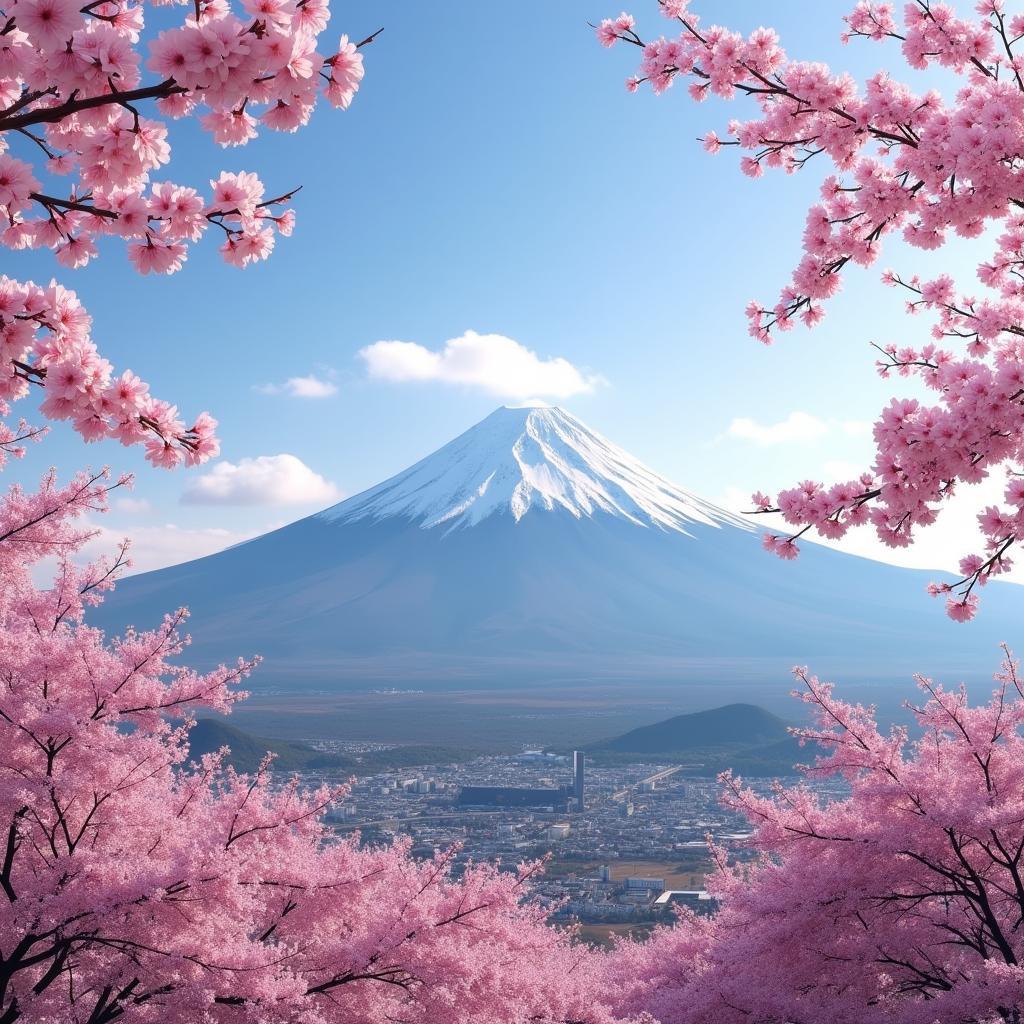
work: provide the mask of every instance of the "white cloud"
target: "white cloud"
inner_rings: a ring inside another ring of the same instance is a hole
[[[859,465],[845,460],[826,460],[822,467],[822,483],[831,484],[856,480],[866,471],[870,471],[870,466],[868,462]]]
[[[325,503],[339,500],[341,494],[334,485],[311,469],[296,456],[286,453],[277,455],[242,459],[237,463],[226,461],[218,462],[206,473],[191,480],[183,493],[182,502],[189,504],[259,505],[279,505]]]
[[[83,565],[102,557],[114,557],[126,536],[131,542],[129,554],[132,564],[124,575],[132,575],[155,570],[204,557],[269,531],[282,523],[244,532],[218,528],[185,528],[172,523],[150,526],[135,525],[122,529],[87,520],[82,525],[95,532],[73,558],[75,564]],[[56,559],[50,558],[36,565],[33,570],[33,579],[38,587],[49,587],[57,569]]]
[[[773,424],[762,424],[753,419],[745,417],[733,419],[726,431],[726,435],[748,441],[762,447],[793,443],[802,443],[817,440],[836,430],[849,437],[862,437],[870,434],[872,424],[868,421],[852,420],[825,420],[802,411],[794,411],[783,420]]]
[[[866,437],[871,436],[873,428],[873,422],[866,420],[849,420],[840,422],[841,431],[848,436],[853,437]]]
[[[135,527],[122,531],[105,527],[100,528],[98,536],[89,542],[83,554],[94,557],[99,554],[108,554],[114,551],[124,536],[128,536],[131,541],[129,556],[132,562],[131,574],[146,572],[210,555],[266,531],[258,530],[242,532],[219,528],[184,528],[172,523],[157,526]]]
[[[762,424],[750,418],[743,417],[733,419],[726,431],[727,435],[749,441],[761,446],[765,446],[813,440],[828,433],[828,425],[822,420],[812,415],[796,410],[783,420],[774,424]]]
[[[115,500],[113,504],[114,508],[120,511],[130,514],[142,514],[152,511],[152,506],[150,502],[144,498],[122,497]]]
[[[591,391],[604,381],[601,377],[581,371],[566,359],[559,357],[543,358],[511,338],[495,334],[480,334],[467,330],[462,336],[448,340],[440,351],[433,351],[417,343],[401,341],[379,341],[359,351],[359,356],[364,360],[370,377],[396,382],[421,381],[437,381],[477,388],[499,397],[521,399],[533,396],[564,398]]]
[[[311,399],[320,399],[330,397],[336,394],[338,390],[337,386],[329,380],[311,374],[304,376],[291,377],[282,384],[269,384],[257,386],[256,390],[264,394],[282,394],[289,397]]]

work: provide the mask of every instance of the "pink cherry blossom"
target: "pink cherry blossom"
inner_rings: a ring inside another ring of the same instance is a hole
[[[43,387],[45,396],[39,410],[49,418],[68,421],[88,440],[114,436],[126,443],[155,442],[152,457],[163,466],[202,461],[216,454],[215,421],[204,412],[188,428],[171,405],[153,400],[145,383],[128,370],[115,379],[109,364],[101,358],[90,336],[90,318],[74,294],[53,282],[45,287],[0,276],[0,355],[14,371],[0,380],[0,416],[6,415],[10,403],[26,396],[30,384]],[[165,244],[155,240],[151,247],[162,255],[150,259],[179,259],[183,248],[176,243]],[[9,436],[13,428],[3,427],[0,438]],[[4,442],[0,441],[0,467],[4,458]]]
[[[29,164],[0,152],[0,203],[12,217],[28,206],[33,192],[39,189],[40,185],[33,175]]]
[[[223,146],[245,145],[264,127],[291,132],[307,123],[320,93],[334,106],[348,108],[365,74],[362,49],[377,33],[356,44],[343,35],[335,53],[323,56],[317,50],[329,16],[325,0],[238,2],[238,14],[229,0],[199,0],[160,33],[145,35],[144,4],[120,0],[83,4],[69,0],[11,0],[0,45],[0,149],[0,209],[5,218],[0,244],[17,249],[32,247],[52,248],[63,265],[76,269],[98,256],[98,237],[111,233],[126,239],[156,239],[166,228],[156,210],[145,213],[141,207],[151,174],[172,160],[165,122],[147,115],[154,100],[162,117],[192,117]],[[214,224],[247,252],[271,250],[262,233],[276,230],[275,207],[292,196],[298,183],[288,183],[276,198],[262,199],[243,215],[210,203],[210,210],[193,221],[190,232],[174,236],[174,259],[132,248],[132,262],[144,273],[172,273],[183,265],[186,248]],[[25,156],[39,156],[48,171],[71,179],[56,195],[42,189]],[[37,145],[17,158],[4,151],[16,133]],[[234,263],[235,246],[228,246],[225,255]],[[121,216],[131,221],[119,229]]]
[[[243,0],[244,21],[226,0],[200,0],[160,32],[144,37],[144,4],[117,0],[82,5],[64,0],[12,0],[0,43],[0,244],[12,249],[50,249],[63,268],[80,269],[98,257],[108,237],[124,239],[131,264],[142,274],[171,274],[184,266],[190,246],[214,228],[225,260],[240,267],[268,258],[278,238],[295,230],[294,188],[270,196],[254,171],[223,172],[212,182],[208,199],[193,188],[152,178],[172,160],[166,122],[158,117],[192,117],[222,145],[242,145],[258,135],[261,124],[292,132],[307,122],[321,90],[335,105],[349,106],[364,75],[362,49],[377,33],[356,44],[343,37],[335,54],[322,58],[316,48],[330,16],[324,0]],[[116,397],[109,375],[80,390],[54,386],[58,367],[86,371],[98,357],[89,335],[89,318],[72,293],[5,278],[0,283],[0,370],[0,418],[34,386],[49,389],[40,407],[45,416],[68,421],[88,441],[117,436],[124,444],[144,444],[150,462],[166,467],[206,460],[218,451],[210,420],[198,419],[192,426],[153,401],[146,388],[129,388]],[[70,179],[61,190],[43,187],[29,159],[39,157],[47,173]],[[0,431],[0,458],[23,447],[6,441],[22,432],[5,424]],[[12,137],[35,143],[15,156],[7,150]]]
[[[82,28],[81,5],[74,0],[18,0],[12,5],[15,21],[20,30],[38,43],[50,48],[55,48],[71,39],[74,33]]]
[[[158,238],[148,237],[145,243],[136,244],[129,246],[129,256],[138,271],[144,275],[151,272],[162,273],[180,269],[186,255],[185,246],[179,243],[166,244]]]

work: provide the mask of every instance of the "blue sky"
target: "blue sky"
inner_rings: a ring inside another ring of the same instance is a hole
[[[967,249],[929,256],[896,245],[872,271],[855,270],[818,330],[793,332],[768,350],[747,336],[742,307],[751,298],[773,299],[797,258],[804,211],[826,166],[752,182],[740,175],[733,152],[706,156],[695,138],[752,108],[743,104],[694,106],[679,87],[662,97],[627,94],[622,82],[634,69],[635,51],[600,49],[586,23],[619,12],[595,0],[523,0],[513,7],[463,0],[437,5],[368,0],[335,3],[331,30],[360,38],[383,24],[385,31],[366,53],[367,79],[349,112],[318,109],[311,126],[293,136],[270,133],[241,149],[222,150],[191,126],[173,125],[171,179],[201,186],[221,169],[258,171],[274,193],[299,185],[297,230],[265,264],[241,272],[220,262],[214,238],[194,248],[183,271],[169,278],[137,277],[115,242],[84,272],[63,271],[47,254],[8,253],[5,271],[19,277],[62,277],[92,310],[97,343],[117,367],[131,367],[188,414],[208,408],[220,419],[225,462],[290,454],[323,479],[303,505],[192,503],[183,500],[197,473],[152,471],[136,453],[106,442],[85,451],[72,433],[59,427],[45,445],[46,459],[67,470],[87,462],[138,471],[134,504],[115,509],[105,526],[138,536],[142,566],[191,555],[315,511],[333,493],[355,494],[428,453],[508,400],[482,388],[434,381],[395,383],[370,378],[358,351],[381,340],[402,340],[437,350],[469,330],[509,337],[545,359],[560,357],[599,384],[560,403],[666,476],[712,499],[737,503],[757,487],[770,490],[808,476],[830,476],[868,462],[871,441],[864,428],[892,389],[875,377],[869,341],[922,339],[929,325],[903,316],[901,298],[877,281],[883,266],[927,272],[953,268],[968,282],[976,261]],[[738,29],[775,24],[790,55],[825,61],[862,79],[881,66],[899,67],[896,50],[861,41],[844,47],[838,39],[847,2],[736,2],[699,4]],[[291,397],[281,387],[291,377],[327,380],[336,391],[323,399]],[[646,35],[669,29],[652,0],[638,0],[631,8]],[[934,563],[943,544],[918,556]],[[761,430],[788,421],[791,429]]]

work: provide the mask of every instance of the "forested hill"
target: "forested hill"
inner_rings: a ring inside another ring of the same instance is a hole
[[[735,703],[712,709],[678,716],[590,745],[588,749],[598,763],[616,763],[646,759],[693,764],[694,773],[704,775],[715,774],[727,768],[752,776],[791,774],[795,763],[813,761],[814,751],[803,747],[788,733],[785,721],[761,707],[743,703]]]

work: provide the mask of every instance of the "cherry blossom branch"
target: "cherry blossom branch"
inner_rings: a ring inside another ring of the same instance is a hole
[[[18,114],[13,111],[0,113],[0,132],[17,131],[39,124],[56,124],[75,114],[108,106],[150,99],[163,99],[189,91],[170,78],[160,83],[132,90],[81,97],[74,94],[62,103],[56,105],[38,108],[28,113]]]
[[[938,65],[963,78],[963,87],[950,102],[934,91],[919,95],[891,74],[876,73],[863,87],[822,65],[789,60],[772,29],[758,29],[745,37],[722,26],[703,27],[689,0],[659,0],[660,9],[681,29],[675,38],[642,39],[628,14],[601,22],[596,33],[605,47],[622,40],[641,51],[640,73],[626,82],[632,92],[643,82],[660,94],[685,77],[693,99],[746,97],[759,108],[753,119],[731,121],[726,138],[709,131],[702,141],[710,153],[729,145],[742,149],[741,170],[755,178],[769,168],[798,171],[815,155],[835,165],[806,214],[801,259],[775,305],[752,301],[746,309],[752,335],[766,343],[798,321],[814,327],[849,267],[874,263],[886,238],[898,230],[909,243],[923,249],[938,249],[953,235],[972,239],[998,223],[994,255],[977,269],[987,296],[959,295],[947,274],[930,281],[885,272],[883,282],[912,294],[906,310],[934,314],[933,342],[919,346],[874,342],[881,377],[916,375],[938,397],[932,406],[914,399],[893,399],[874,426],[876,453],[872,467],[858,478],[827,487],[812,480],[771,497],[755,493],[757,513],[778,513],[794,531],[790,536],[765,535],[764,546],[787,560],[798,555],[797,539],[812,529],[828,539],[841,539],[850,528],[870,525],[885,544],[900,548],[914,543],[917,529],[930,526],[961,484],[975,484],[994,471],[1011,473],[1003,506],[984,509],[978,518],[986,539],[985,552],[961,559],[959,579],[931,586],[932,595],[946,595],[946,613],[960,622],[974,617],[980,585],[1010,570],[1009,548],[1024,526],[1024,436],[1024,205],[1019,194],[1021,132],[1008,111],[1018,108],[1024,83],[1016,49],[1024,34],[1024,16],[1008,16],[999,0],[978,4],[976,20],[960,19],[948,5],[919,0],[903,8],[903,26],[897,26],[891,4],[860,0],[846,18],[847,36],[897,41],[910,68]],[[938,346],[945,340],[964,346],[962,354]]]

